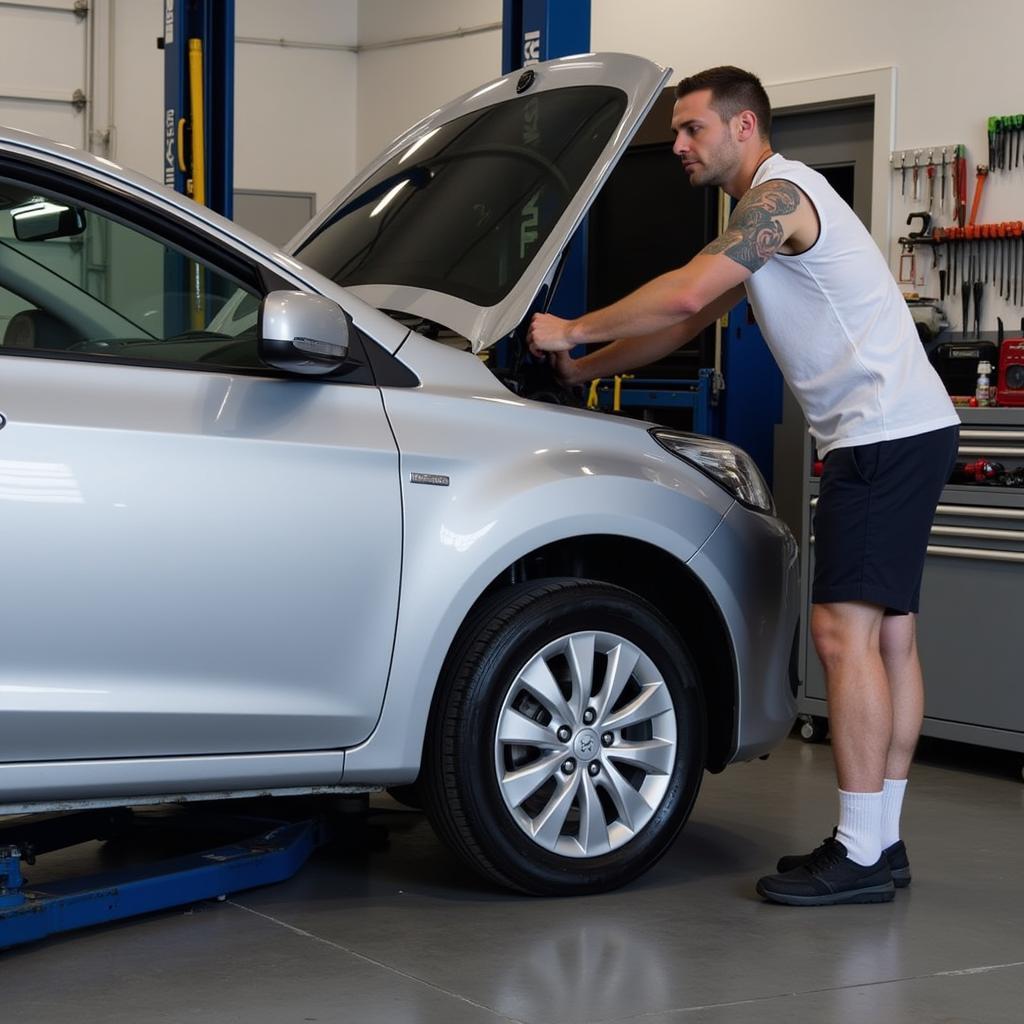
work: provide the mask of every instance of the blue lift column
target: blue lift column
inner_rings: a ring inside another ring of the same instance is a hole
[[[159,43],[165,54],[165,105],[163,130],[164,184],[230,218],[233,212],[234,44],[234,0],[164,0],[164,34]],[[165,307],[165,337],[205,326],[209,309],[204,271],[198,264],[168,255],[165,264],[165,294],[182,296],[182,302]]]
[[[773,474],[775,427],[783,418],[783,377],[752,315],[749,304],[745,299],[731,311],[727,327],[722,334],[722,372],[727,386],[722,394],[721,437],[744,449],[753,458],[769,486],[773,487]]]
[[[234,44],[234,0],[166,0],[163,45],[165,61],[164,184],[194,198],[227,217],[233,214]]]
[[[590,0],[503,0],[502,74],[506,74],[537,62],[590,51]],[[586,282],[587,226],[584,220],[572,239],[555,293],[548,307],[549,311],[563,317],[576,317],[586,311],[587,299]]]

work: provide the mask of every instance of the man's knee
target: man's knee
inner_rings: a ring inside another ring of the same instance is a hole
[[[916,655],[916,614],[887,616],[882,620],[880,631],[880,648],[883,658],[887,661],[906,660]]]
[[[827,671],[853,659],[863,657],[868,651],[878,651],[882,610],[869,605],[857,603],[813,605],[810,626],[812,638],[818,655]]]

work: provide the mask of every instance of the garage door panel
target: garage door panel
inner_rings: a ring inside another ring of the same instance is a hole
[[[80,146],[84,139],[84,117],[72,107],[70,102],[75,91],[85,89],[86,73],[87,20],[76,16],[69,1],[66,10],[31,9],[34,5],[27,3],[17,7],[0,5],[0,123]]]

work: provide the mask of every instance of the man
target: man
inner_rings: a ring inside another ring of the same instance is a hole
[[[858,219],[817,171],[773,153],[769,141],[770,103],[757,77],[737,68],[721,66],[680,81],[673,113],[674,151],[691,185],[719,186],[738,201],[726,231],[683,267],[662,275],[611,306],[569,321],[538,313],[530,327],[533,352],[550,352],[559,376],[569,384],[617,373],[657,360],[693,338],[746,295],[775,358],[804,411],[825,466],[815,518],[815,568],[810,629],[826,675],[832,741],[839,786],[840,822],[832,836],[809,855],[782,857],[774,874],[758,881],[758,892],[770,901],[800,905],[887,901],[911,879],[905,847],[898,834],[905,783],[923,719],[923,683],[916,645],[916,616],[927,542],[934,511],[956,455],[959,420],[943,387],[925,357],[908,309],[880,252]],[[572,347],[607,341],[612,343],[575,361],[567,353]]]

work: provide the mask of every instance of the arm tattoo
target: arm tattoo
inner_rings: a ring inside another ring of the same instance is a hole
[[[785,240],[785,233],[777,218],[793,213],[801,203],[801,191],[787,180],[776,179],[764,183],[749,191],[739,202],[730,219],[729,225],[721,235],[702,250],[706,255],[723,254],[754,273],[778,250]]]

